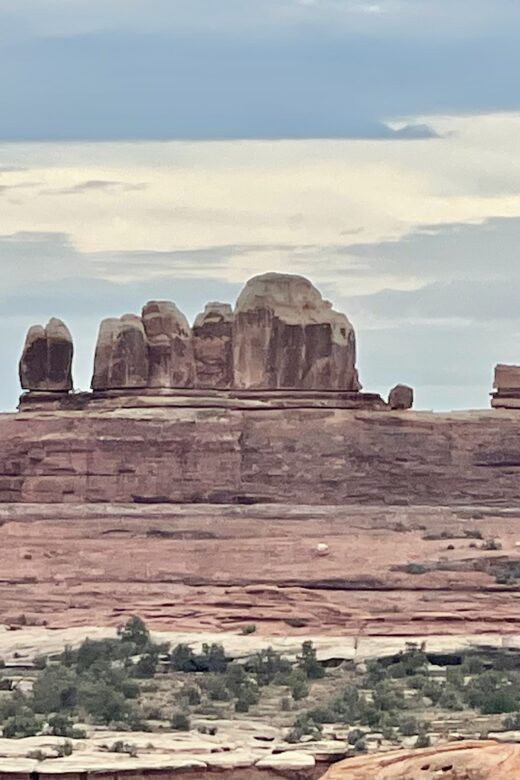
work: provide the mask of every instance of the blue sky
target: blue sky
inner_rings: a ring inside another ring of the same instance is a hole
[[[0,359],[9,370],[0,390],[0,408],[13,408],[17,398],[16,363],[27,325],[57,315],[66,318],[78,345],[75,372],[78,387],[87,387],[98,319],[138,309],[148,297],[171,297],[192,318],[210,298],[233,301],[247,276],[268,270],[292,270],[308,275],[353,320],[358,333],[361,378],[367,390],[385,391],[399,380],[416,385],[419,407],[446,409],[488,405],[493,362],[520,361],[518,241],[520,234],[520,99],[516,78],[520,68],[520,2],[509,0],[199,0],[0,0],[0,263],[4,277],[0,297]]]

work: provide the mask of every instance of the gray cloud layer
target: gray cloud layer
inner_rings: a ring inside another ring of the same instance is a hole
[[[245,3],[238,0],[156,0],[153,4],[136,1],[31,0],[21,3],[3,1],[0,17],[0,55],[4,64],[0,72],[1,139],[275,138],[338,137],[385,139],[432,138],[436,134],[426,125],[410,125],[394,131],[384,121],[397,117],[448,111],[478,111],[519,108],[516,74],[520,67],[520,4],[506,0],[472,0],[471,11],[459,0],[393,0],[317,0],[312,4],[289,0],[264,0],[260,3]]]

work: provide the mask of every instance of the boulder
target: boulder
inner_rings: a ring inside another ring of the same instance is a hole
[[[414,396],[413,388],[402,384],[398,384],[390,391],[388,399],[388,404],[392,410],[405,410],[413,408]]]
[[[145,388],[148,382],[149,366],[148,343],[141,318],[132,314],[119,318],[111,318],[103,320],[100,326],[94,361],[94,372],[92,380],[92,390],[134,389]]]
[[[45,328],[39,325],[33,326],[28,331],[19,365],[19,375],[22,388],[31,391],[56,392],[69,392],[72,388],[72,370],[73,344],[72,337],[67,327],[61,320],[52,318]]]
[[[193,326],[193,347],[195,363],[196,381],[196,386],[200,388],[231,388],[233,381],[233,351],[232,347],[233,325],[233,314],[231,306],[227,304],[214,302],[207,304],[203,312],[198,315]]]
[[[193,353],[191,329],[186,318],[173,302],[165,301],[149,301],[142,309],[142,319],[149,346],[149,368],[148,387],[155,388],[193,388],[195,379],[195,365]]]
[[[358,391],[360,387],[355,366],[356,350],[354,329],[346,316],[333,310],[330,302],[324,300],[318,290],[304,277],[286,274],[270,273],[252,278],[237,299],[233,327],[234,383],[237,388],[327,390]]]
[[[442,777],[443,780],[516,780],[520,775],[520,744],[501,744],[491,741],[461,741],[430,748],[392,751],[382,754],[347,759],[331,766],[322,780],[410,780],[435,780]]]

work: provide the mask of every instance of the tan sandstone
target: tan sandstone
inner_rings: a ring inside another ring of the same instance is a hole
[[[323,780],[440,780],[517,780],[520,776],[520,745],[498,743],[490,741],[471,741],[454,743],[420,750],[401,750],[379,755],[347,759],[332,766],[325,774]]]

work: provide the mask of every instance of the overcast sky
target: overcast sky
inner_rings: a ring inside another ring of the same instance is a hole
[[[0,359],[4,367],[0,408],[14,408],[18,394],[16,365],[27,326],[60,315],[72,328],[76,345],[75,377],[78,388],[88,387],[98,319],[137,310],[149,297],[172,298],[192,319],[208,300],[233,301],[247,277],[268,270],[304,272],[352,319],[358,334],[360,375],[365,388],[386,393],[398,380],[415,385],[419,407],[443,409],[488,406],[494,362],[520,362],[520,95],[516,78],[520,68],[520,2],[514,0],[239,0],[0,0],[0,270]]]

